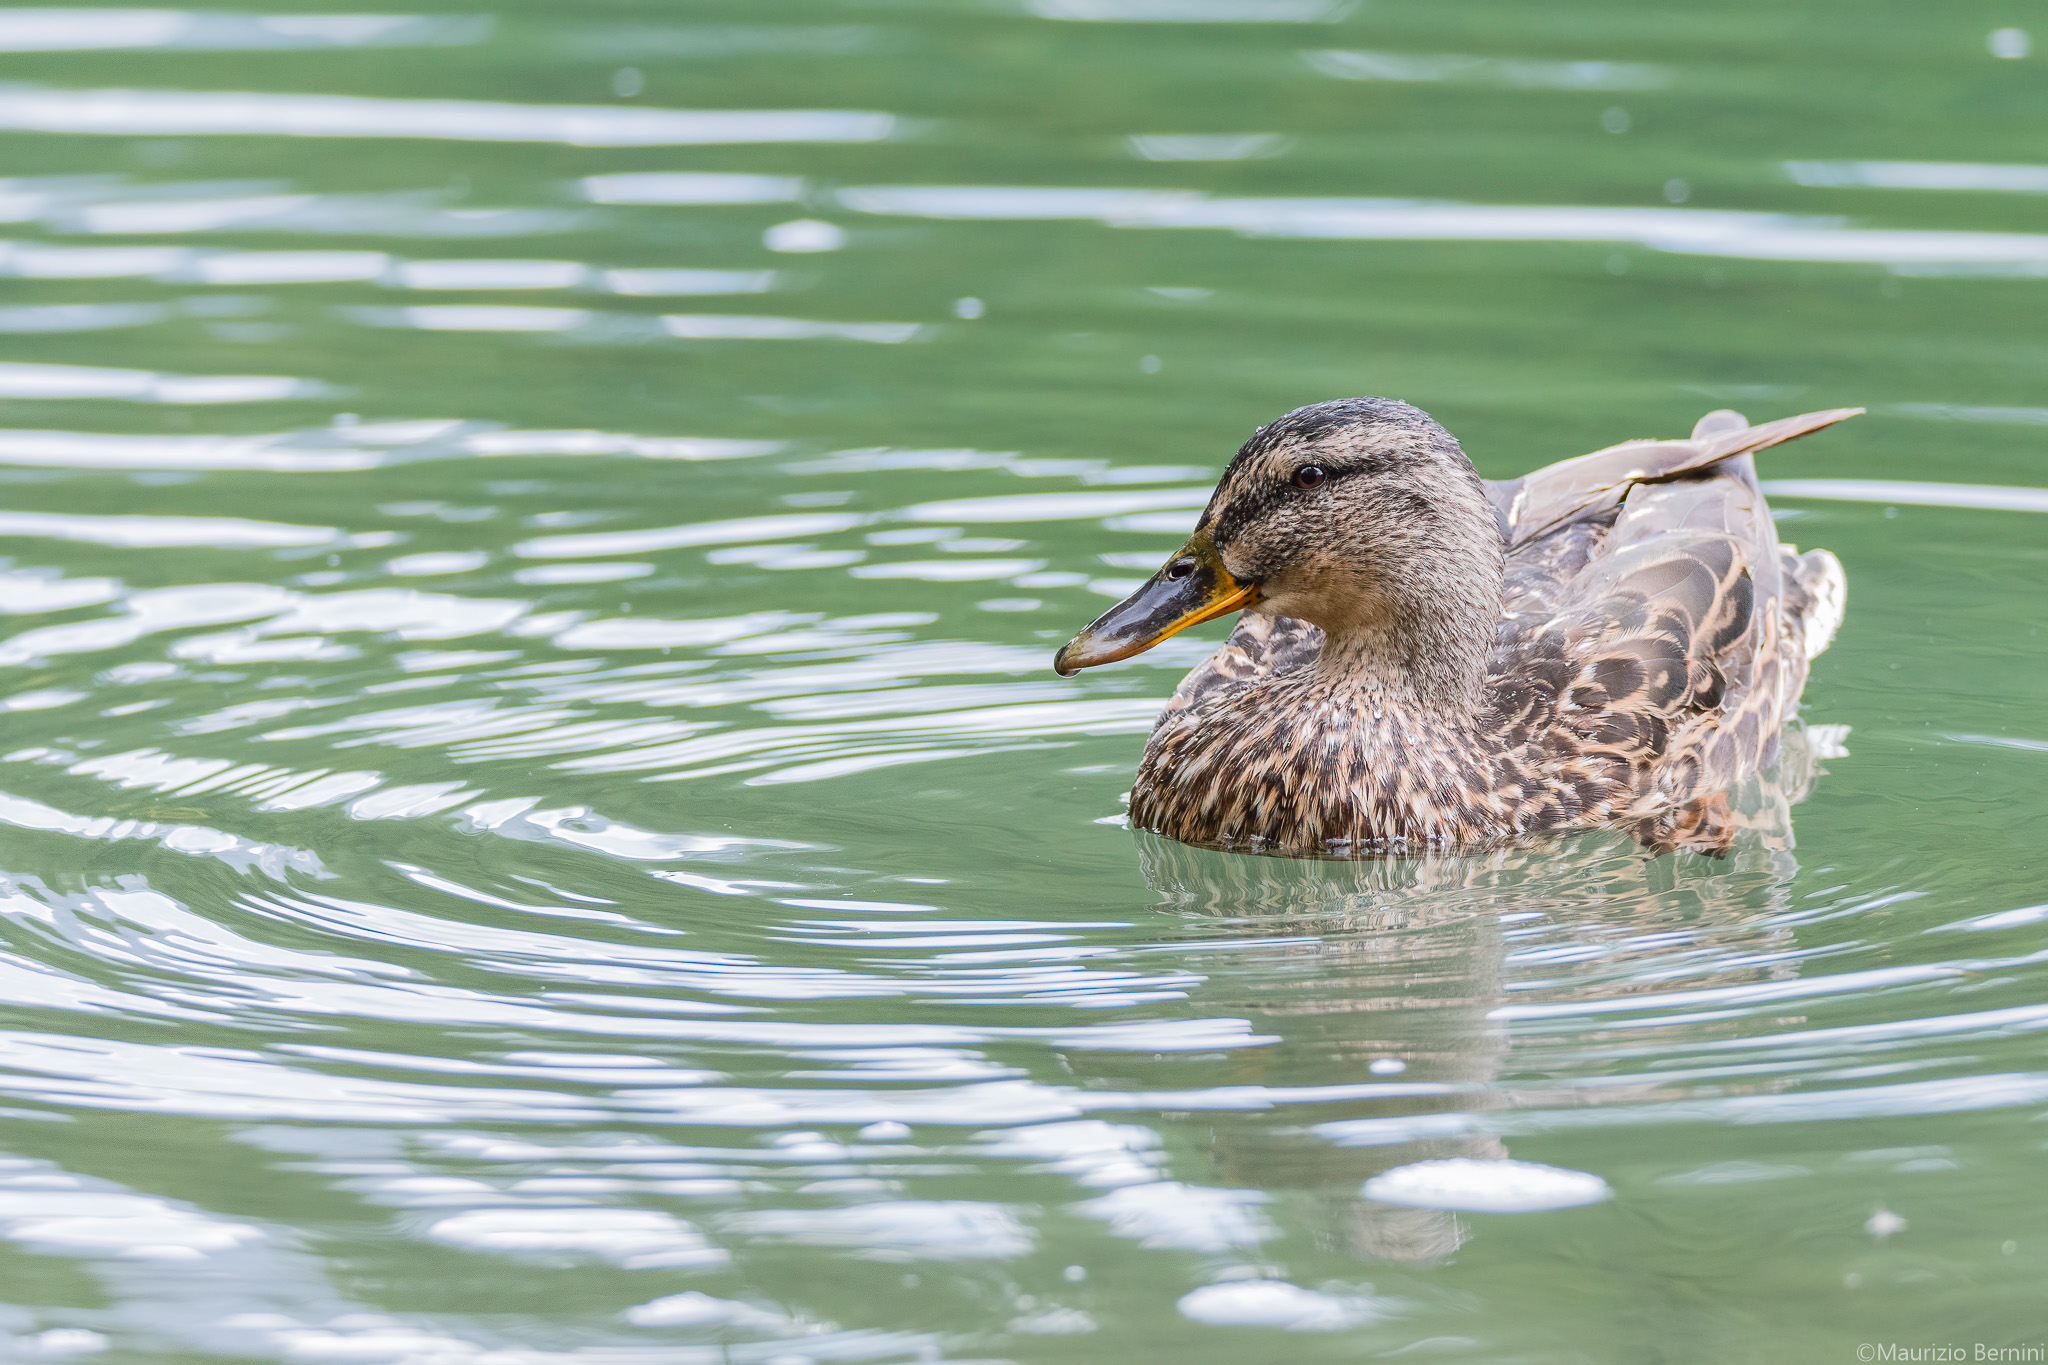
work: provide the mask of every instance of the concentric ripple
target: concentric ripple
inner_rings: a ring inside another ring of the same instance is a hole
[[[1324,0],[1066,0],[881,8],[828,0],[784,14],[716,6],[361,15],[105,9],[0,12],[0,281],[0,1357],[496,1364],[1454,1358],[1831,1358],[1870,1340],[2032,1341],[2047,1250],[2035,1173],[2048,1094],[2040,632],[2038,302],[2048,245],[2026,206],[2048,180],[2006,125],[2034,94],[2022,62],[1918,9],[1798,49],[1731,17],[1679,32],[1593,5],[1545,22],[1482,4],[1400,19]],[[1755,827],[1730,859],[1650,859],[1612,835],[1430,863],[1302,863],[1195,852],[1124,829],[1120,800],[1161,700],[1215,633],[1065,682],[1051,651],[1174,550],[1243,432],[1295,404],[1367,389],[1423,403],[1497,476],[1736,405],[1759,417],[1860,402],[1873,416],[1764,458],[1785,536],[1843,557],[1851,608],[1781,770],[1739,796]],[[1883,32],[1877,86],[1806,60]]]

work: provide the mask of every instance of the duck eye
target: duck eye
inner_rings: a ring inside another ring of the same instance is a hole
[[[1171,580],[1183,580],[1193,573],[1196,563],[1192,558],[1178,560],[1170,564],[1165,571],[1165,576]]]
[[[1326,480],[1326,473],[1321,467],[1314,465],[1305,465],[1295,470],[1291,478],[1292,483],[1296,488],[1307,489],[1315,488]]]

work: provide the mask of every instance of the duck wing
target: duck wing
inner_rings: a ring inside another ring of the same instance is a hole
[[[1811,413],[1753,426],[1738,414],[1725,409],[1705,416],[1687,440],[1635,440],[1550,465],[1518,479],[1488,483],[1486,492],[1496,512],[1510,553],[1567,523],[1613,510],[1635,486],[1702,472],[1722,461],[1780,444],[1862,413],[1863,408],[1844,408]]]
[[[1796,706],[1813,652],[1814,575],[1832,568],[1835,606],[1839,609],[1839,567],[1824,551],[1803,557],[1780,545],[1748,452],[1842,419],[1839,411],[1658,446],[1703,447],[1713,456],[1664,468],[1655,479],[1626,473],[1642,466],[1628,446],[1582,458],[1614,461],[1571,509],[1557,511],[1563,497],[1537,511],[1549,521],[1510,551],[1508,606],[1491,671],[1495,721],[1508,748],[1525,756],[1527,816],[1537,828],[1572,823],[1624,823],[1651,849],[1725,853],[1738,828],[1724,796],[1728,787],[1776,762],[1781,728]]]

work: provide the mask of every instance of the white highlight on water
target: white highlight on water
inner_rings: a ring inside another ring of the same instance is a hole
[[[482,101],[373,98],[363,96],[157,90],[53,90],[16,87],[0,91],[0,128],[28,131],[151,137],[225,135],[382,138],[547,143],[599,147],[772,143],[876,142],[892,135],[897,121],[886,113],[832,110],[681,110],[595,105],[545,105]]]
[[[1201,1287],[1180,1298],[1177,1307],[1182,1316],[1207,1325],[1274,1328],[1302,1332],[1342,1331],[1380,1316],[1379,1306],[1365,1297],[1333,1295],[1275,1280],[1237,1280]]]
[[[1365,1181],[1360,1192],[1366,1197],[1380,1202],[1435,1209],[1497,1213],[1517,1213],[1566,1208],[1605,1201],[1613,1195],[1606,1182],[1597,1175],[1535,1163],[1504,1159],[1449,1158],[1402,1165]]]

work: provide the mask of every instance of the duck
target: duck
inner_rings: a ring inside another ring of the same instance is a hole
[[[1504,481],[1485,481],[1455,438],[1423,410],[1392,398],[1356,397],[1303,406],[1258,429],[1228,463],[1192,534],[1149,580],[1062,646],[1053,663],[1060,676],[1130,658],[1201,622],[1238,612],[1230,637],[1181,681],[1150,732],[1129,798],[1129,825],[1181,843],[1237,851],[1340,858],[1465,852],[1579,830],[1622,829],[1650,853],[1728,854],[1743,826],[1729,792],[1775,764],[1810,670],[1844,618],[1847,577],[1834,554],[1782,544],[1755,472],[1754,454],[1864,412],[1844,407],[1754,425],[1732,409],[1707,413],[1686,440],[1630,440]]]

